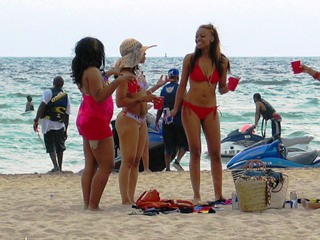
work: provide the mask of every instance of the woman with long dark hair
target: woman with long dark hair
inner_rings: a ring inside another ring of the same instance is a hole
[[[82,101],[79,110],[76,122],[79,133],[83,138],[83,147],[85,158],[85,165],[81,180],[84,204],[84,209],[95,210],[99,210],[99,203],[110,174],[114,166],[114,149],[113,134],[110,125],[113,113],[113,105],[112,94],[121,82],[131,82],[134,78],[128,75],[119,77],[112,82],[108,81],[108,76],[119,73],[112,71],[108,71],[104,74],[105,58],[104,45],[97,38],[87,37],[82,39],[76,44],[75,51],[75,56],[72,61],[72,77],[74,82],[78,87],[82,95]]]
[[[200,169],[201,147],[201,127],[207,140],[208,153],[211,164],[211,172],[213,180],[214,190],[216,200],[223,200],[222,187],[222,166],[220,154],[220,123],[217,111],[216,88],[218,87],[220,94],[224,94],[228,92],[228,88],[226,82],[226,77],[230,67],[227,57],[222,54],[220,50],[220,41],[216,28],[211,24],[199,26],[197,31],[195,40],[196,46],[194,53],[187,54],[184,58],[180,85],[177,91],[175,106],[171,114],[175,116],[182,103],[182,119],[184,128],[187,136],[190,153],[190,174],[193,191],[194,193],[193,200],[196,204],[201,201],[200,190]],[[186,94],[186,87],[189,82],[189,89]]]

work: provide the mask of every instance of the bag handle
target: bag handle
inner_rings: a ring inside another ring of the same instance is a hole
[[[256,168],[258,170],[266,170],[266,164],[262,161],[258,159],[253,159],[255,160],[250,160],[246,162],[243,168],[246,170],[250,170]]]
[[[283,178],[278,184],[278,185],[281,184],[281,188],[279,190],[275,191],[273,187],[272,191],[273,193],[277,193],[281,191],[284,185],[284,181],[286,181],[286,178],[288,182],[288,175],[283,174]]]

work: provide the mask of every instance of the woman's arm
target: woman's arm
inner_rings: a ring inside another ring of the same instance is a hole
[[[149,89],[147,90],[147,94],[151,94],[161,87],[162,86],[166,84],[166,83],[170,81],[170,79],[166,76],[164,81],[163,79],[163,75],[161,75],[159,79],[156,84],[157,85],[155,85]]]
[[[99,69],[94,67],[91,67],[86,70],[85,78],[86,84],[85,82],[84,86],[87,86],[87,92],[93,97],[96,102],[101,102],[105,100],[107,98],[111,96],[116,89],[122,82],[126,83],[129,81],[133,81],[134,77],[127,75],[121,76],[116,79],[109,84],[107,86],[104,82],[103,78]]]
[[[119,85],[116,92],[116,103],[117,107],[121,108],[122,107],[127,107],[131,105],[138,104],[144,102],[152,102],[155,98],[156,100],[157,96],[152,94],[151,94],[140,96],[140,93],[139,95],[135,97],[134,94],[132,97],[128,97],[128,84],[125,82]]]
[[[320,80],[320,73],[310,67],[306,66],[308,65],[301,64],[300,69],[301,67],[302,71],[307,73],[313,77],[314,79],[319,80]]]
[[[181,105],[185,95],[189,76],[189,67],[192,54],[187,54],[184,58],[183,62],[181,78],[177,91],[176,95],[174,108],[171,111],[171,115],[174,117],[178,111]]]
[[[219,86],[219,90],[220,94],[224,94],[228,92],[229,90],[227,84],[227,75],[229,63],[229,60],[225,57],[223,57],[223,62],[222,66],[223,70],[222,76],[220,77]]]

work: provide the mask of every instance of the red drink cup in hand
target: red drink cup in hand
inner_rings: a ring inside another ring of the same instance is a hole
[[[230,76],[228,80],[228,89],[231,91],[235,91],[236,88],[239,82],[240,78],[241,77],[234,76]]]
[[[154,109],[158,110],[162,109],[163,105],[164,97],[161,96],[159,97],[153,101],[154,105]]]
[[[297,74],[302,73],[302,69],[300,68],[301,62],[300,60],[296,60],[298,61],[292,61],[291,63],[293,72],[295,73],[293,74]]]

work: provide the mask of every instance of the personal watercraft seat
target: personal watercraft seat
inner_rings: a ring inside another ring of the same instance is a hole
[[[304,137],[290,138],[281,138],[282,144],[283,142],[286,147],[287,147],[298,144],[309,144],[314,138],[310,136],[304,136]]]
[[[287,156],[287,160],[297,163],[305,165],[311,165],[315,159],[316,159],[318,155],[318,151],[317,150],[313,150],[313,151],[306,152],[302,154],[296,156],[288,157]]]

